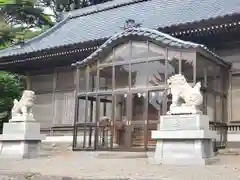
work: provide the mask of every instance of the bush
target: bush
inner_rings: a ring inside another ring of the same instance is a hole
[[[21,80],[21,76],[15,75],[17,74],[12,74],[4,71],[0,71],[0,132],[2,131],[2,127],[3,123],[8,121],[10,119],[12,106],[13,106],[13,100],[15,99],[19,99],[20,97],[24,86]]]

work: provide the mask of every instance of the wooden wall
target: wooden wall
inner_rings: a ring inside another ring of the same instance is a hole
[[[220,50],[216,51],[217,54],[227,61],[231,62],[232,63],[232,67],[230,75],[230,84],[228,97],[229,99],[228,106],[229,122],[240,122],[240,114],[239,110],[240,104],[240,46],[239,48],[229,49]]]
[[[34,72],[29,73],[30,89],[36,92],[36,103],[34,109],[35,119],[41,123],[41,128],[47,128],[55,126],[69,125],[73,125],[74,115],[75,89],[75,81],[74,83],[75,75],[74,70],[65,68],[57,68],[53,70],[45,72],[44,71]]]

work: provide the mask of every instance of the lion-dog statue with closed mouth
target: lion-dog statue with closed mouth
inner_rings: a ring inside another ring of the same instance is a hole
[[[32,111],[35,100],[36,99],[35,92],[34,92],[30,90],[24,90],[21,99],[19,101],[16,99],[14,100],[14,104],[12,109],[11,112],[12,117],[10,121],[26,121],[28,120],[33,121],[34,119]]]

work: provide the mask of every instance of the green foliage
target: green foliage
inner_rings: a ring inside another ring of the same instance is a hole
[[[53,11],[57,14],[56,12],[60,12],[71,11],[75,9],[78,9],[102,3],[109,1],[112,1],[110,0],[37,0],[39,1],[43,4],[47,5],[48,7],[50,6]]]
[[[13,42],[16,35],[16,29],[14,29],[9,26],[5,23],[4,22],[0,22],[0,49],[1,49],[8,46]]]
[[[39,35],[48,29],[48,27],[45,27],[37,31],[33,31],[28,29],[16,28],[8,26],[5,24],[0,22],[0,50],[6,48],[10,46],[14,43],[24,42],[25,41],[33,38]]]
[[[20,42],[24,42],[25,40],[30,39],[40,34],[47,29],[54,25],[55,22],[52,20],[51,16],[44,14],[42,7],[36,6],[36,0],[0,0],[0,49],[3,49]],[[31,27],[32,28],[39,29],[41,30],[36,31],[32,31]]]
[[[3,122],[7,122],[9,120],[11,112],[11,109],[13,105],[13,100],[15,99],[19,99],[21,95],[22,89],[23,91],[24,86],[21,80],[22,77],[19,76],[14,74],[9,73],[4,71],[0,71],[0,125],[1,127]]]
[[[36,6],[36,0],[0,0],[0,16],[4,17],[5,21],[9,24],[19,24],[24,25],[28,27],[35,27],[50,26],[50,27],[54,25],[54,23],[50,16],[46,14],[44,14],[44,9]]]

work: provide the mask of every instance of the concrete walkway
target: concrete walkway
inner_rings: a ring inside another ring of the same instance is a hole
[[[74,177],[80,179],[84,178],[91,179],[109,179],[126,178],[142,180],[215,180],[240,180],[240,155],[223,155],[219,156],[221,162],[208,166],[173,166],[153,165],[148,163],[148,159],[144,158],[144,154],[140,153],[129,153],[103,152],[99,153],[93,152],[63,152],[48,156],[43,156],[38,159],[24,160],[8,160],[0,159],[0,172],[8,173],[15,172],[23,172],[40,173],[45,175],[64,176]]]

